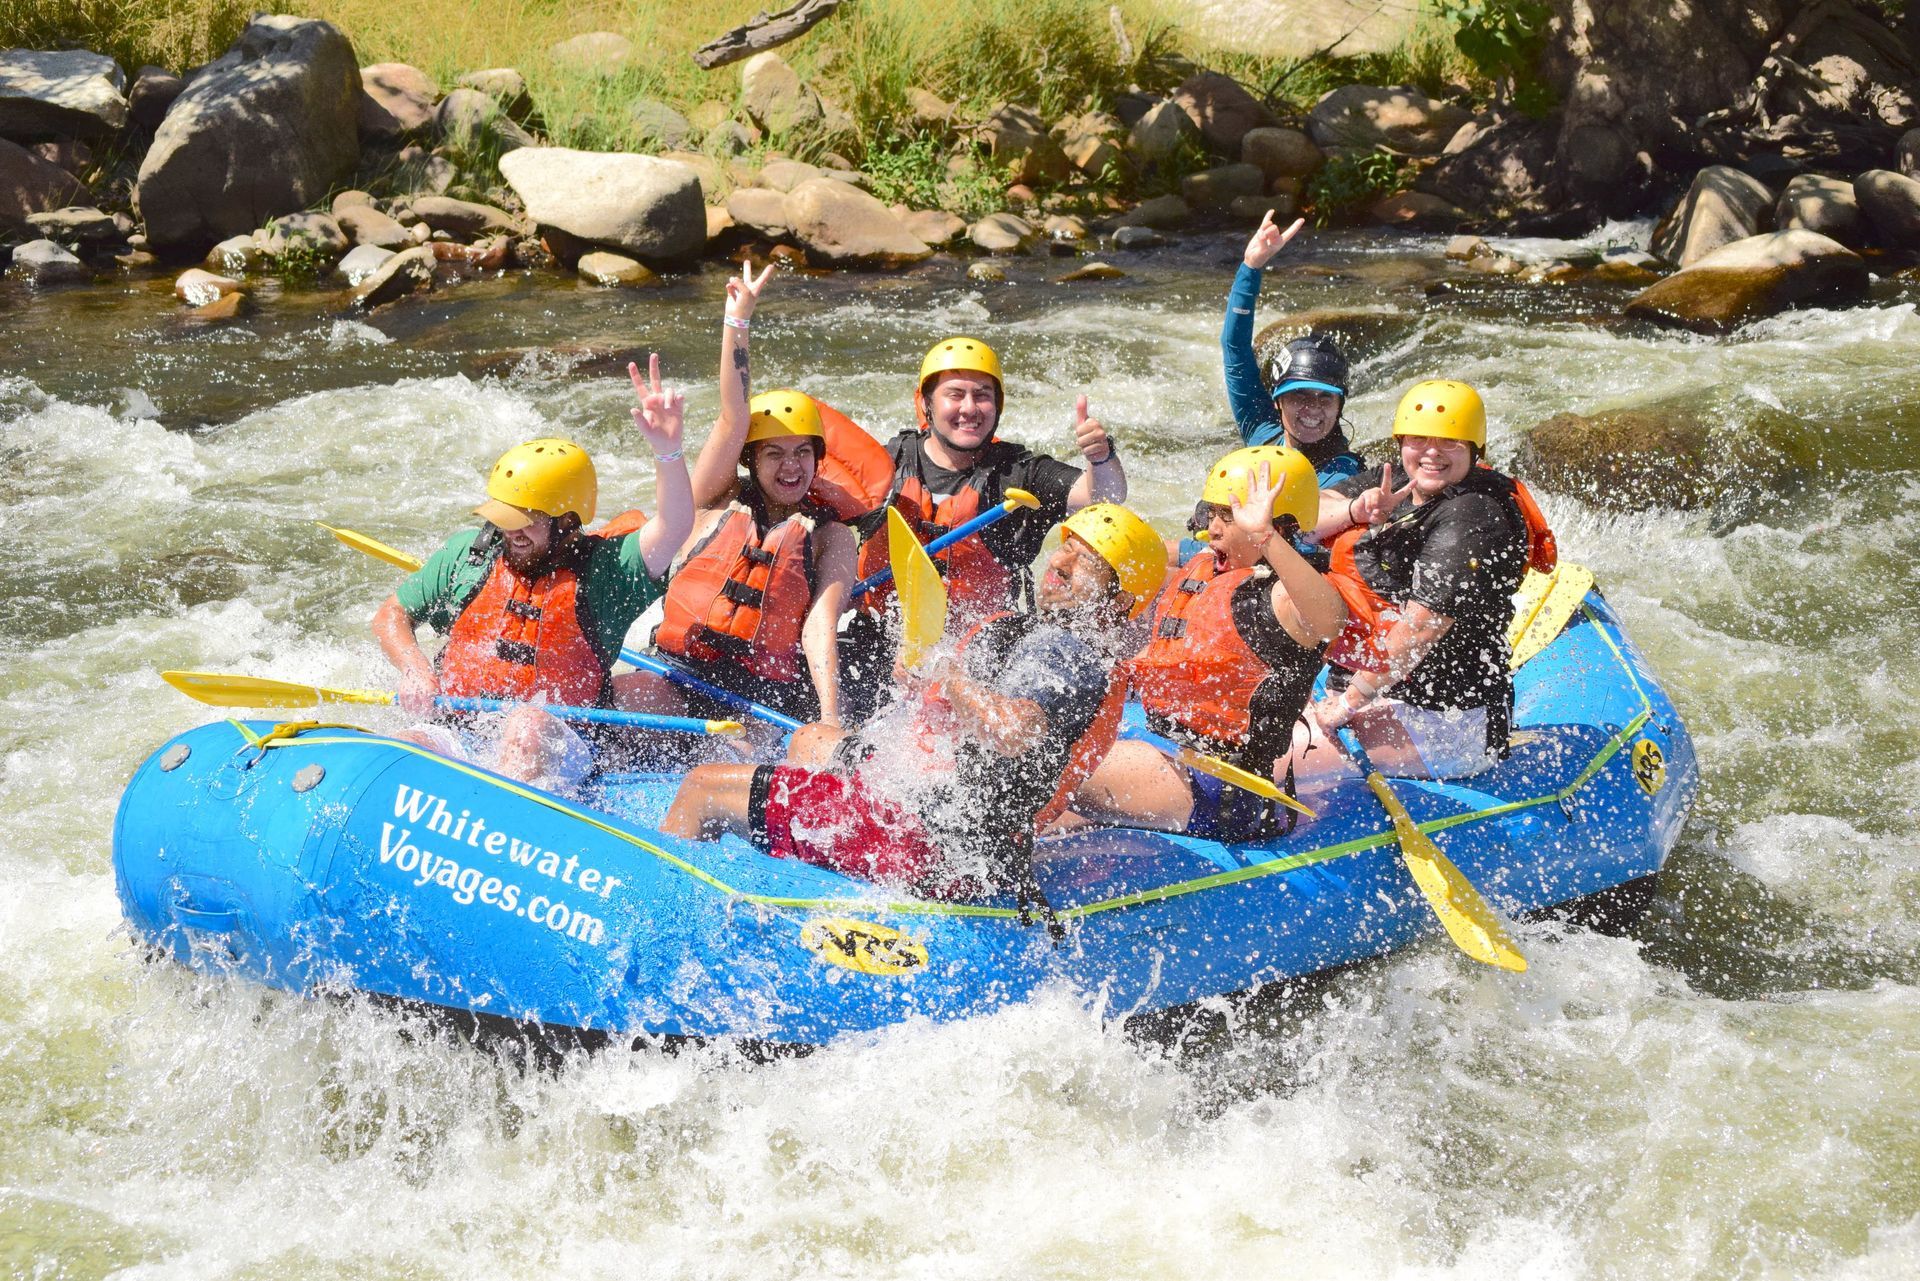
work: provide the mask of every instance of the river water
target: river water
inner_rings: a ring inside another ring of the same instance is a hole
[[[331,295],[284,293],[228,330],[182,330],[165,281],[39,296],[0,285],[0,530],[9,547],[0,642],[0,1275],[68,1278],[1313,1276],[1907,1278],[1920,1271],[1920,619],[1920,409],[1915,408],[1916,292],[1889,281],[1864,310],[1787,315],[1715,341],[1619,325],[1620,286],[1521,286],[1446,266],[1435,241],[1323,236],[1270,276],[1261,313],[1340,307],[1371,316],[1350,413],[1360,439],[1382,435],[1400,389],[1423,375],[1465,378],[1487,394],[1497,460],[1542,417],[1663,401],[1703,406],[1724,432],[1774,432],[1817,463],[1802,484],[1697,511],[1608,512],[1569,492],[1543,495],[1565,553],[1591,566],[1686,717],[1704,763],[1702,798],[1647,915],[1622,936],[1542,921],[1518,928],[1533,969],[1516,978],[1432,944],[1301,988],[1277,1018],[1239,1014],[1177,1050],[1124,1035],[1069,990],[959,1026],[909,1025],[795,1060],[752,1065],[726,1052],[609,1051],[530,1071],[511,1049],[471,1045],[415,1016],[351,1001],[314,1002],[145,963],[120,925],[108,853],[117,794],[139,760],[177,729],[215,715],[161,685],[155,670],[198,667],[357,686],[387,679],[365,627],[393,572],[343,549],[310,522],[324,518],[422,552],[464,517],[497,453],[533,434],[570,434],[596,451],[606,510],[650,501],[623,374],[518,349],[656,346],[702,425],[712,416],[720,268],[638,294],[482,281],[370,320],[343,316]],[[1215,333],[1239,238],[1220,236],[1125,262],[1125,281],[1055,286],[1058,260],[1017,261],[1011,285],[974,285],[951,263],[897,275],[781,279],[755,318],[756,386],[799,385],[879,430],[905,425],[910,374],[933,339],[961,330],[994,342],[1010,370],[1009,436],[1066,455],[1077,391],[1118,433],[1142,512],[1172,531],[1228,438]]]

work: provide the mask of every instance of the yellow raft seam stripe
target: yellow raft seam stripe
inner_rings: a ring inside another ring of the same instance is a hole
[[[583,822],[647,852],[727,895],[757,906],[811,911],[850,910],[906,915],[1014,920],[1020,914],[1013,909],[915,900],[882,904],[866,899],[812,899],[748,893],[731,886],[702,869],[652,843],[541,793],[399,739],[382,739],[392,745],[422,756],[432,756],[461,773]],[[1393,831],[1387,831],[1205,877],[1060,910],[1060,919],[1083,918],[1101,912],[1150,904],[1302,868],[1394,843]],[[1575,779],[1553,793],[1416,824],[1428,834],[1560,801],[1584,788],[1651,717],[1652,705],[1626,658],[1602,626],[1599,632],[1627,676],[1644,709],[1607,741]],[[347,745],[383,736],[367,734],[351,738],[317,735],[266,742],[268,749],[304,745]],[[260,741],[237,721],[228,721],[256,746]],[[1599,621],[1590,606],[1583,604],[1581,612],[1598,627]]]

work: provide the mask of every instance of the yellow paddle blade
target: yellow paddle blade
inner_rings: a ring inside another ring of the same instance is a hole
[[[1577,611],[1594,584],[1593,574],[1585,566],[1562,561],[1550,576],[1528,569],[1520,591],[1521,599],[1507,634],[1511,648],[1510,668],[1516,670],[1554,640]]]
[[[168,684],[200,702],[222,707],[311,707],[325,701],[367,704],[391,704],[395,698],[391,692],[365,689],[337,689],[250,676],[202,672],[166,671],[160,674]]]
[[[909,669],[914,668],[929,649],[938,644],[945,633],[948,610],[947,588],[932,560],[897,509],[888,507],[888,544],[896,591],[902,608],[903,630],[900,654],[901,663]]]
[[[332,526],[323,522],[315,521],[320,527],[329,531],[340,541],[350,547],[400,568],[410,573],[418,570],[423,562],[398,549],[355,531]]]
[[[1004,500],[1003,507],[1010,511],[1015,508],[1037,509],[1040,505],[1038,497],[1025,490],[1009,487],[1003,491]]]
[[[1404,861],[1415,882],[1455,945],[1472,959],[1510,971],[1523,972],[1528,965],[1507,933],[1500,917],[1462,873],[1416,825],[1382,775],[1370,773],[1366,781],[1391,818]]]
[[[1316,812],[1289,795],[1270,780],[1218,758],[1204,754],[1189,748],[1181,748],[1176,755],[1178,763],[1270,800],[1283,804],[1310,818],[1317,818]]]
[[[708,720],[706,724],[706,734],[722,736],[739,736],[745,732],[745,727],[741,722],[730,720]]]

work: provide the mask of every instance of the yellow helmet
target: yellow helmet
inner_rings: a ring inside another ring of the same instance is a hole
[[[1128,617],[1136,617],[1152,603],[1163,583],[1167,568],[1167,554],[1164,542],[1144,520],[1124,506],[1104,502],[1091,504],[1068,517],[1061,525],[1062,537],[1070,532],[1094,550],[1115,572],[1119,588],[1134,597]]]
[[[1392,430],[1394,436],[1423,436],[1463,441],[1483,449],[1486,443],[1486,417],[1484,404],[1476,391],[1466,384],[1451,380],[1428,380],[1414,385],[1403,397],[1395,413]]]
[[[524,511],[537,511],[556,517],[573,512],[584,525],[594,518],[597,499],[597,479],[591,459],[583,448],[564,439],[544,438],[517,445],[501,456],[491,471],[487,485],[488,500],[473,512],[503,530],[518,530],[530,523]]]
[[[962,336],[954,336],[937,343],[927,352],[920,369],[919,384],[923,388],[928,380],[937,374],[952,371],[971,371],[989,375],[998,386],[1003,386],[1003,376],[1000,362],[995,352],[982,341]]]
[[[1250,490],[1252,479],[1262,465],[1267,465],[1276,488],[1272,506],[1273,517],[1291,516],[1301,528],[1311,530],[1317,522],[1319,509],[1319,479],[1312,465],[1299,451],[1284,446],[1264,445],[1236,450],[1221,459],[1209,472],[1203,488],[1202,502],[1230,509],[1235,498],[1244,502]]]
[[[774,438],[795,437],[812,437],[824,441],[824,428],[817,402],[803,393],[788,388],[762,393],[753,397],[749,404],[750,420],[745,442],[750,443]]]

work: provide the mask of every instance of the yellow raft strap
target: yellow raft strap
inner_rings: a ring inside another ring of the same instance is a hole
[[[370,737],[418,755],[432,756],[447,767],[566,816],[638,848],[723,894],[756,906],[814,911],[858,911],[916,916],[1018,920],[1017,909],[919,900],[880,903],[868,898],[811,899],[749,893],[730,886],[707,871],[630,832],[556,798],[402,740],[386,739],[361,730],[352,738],[319,735],[303,736],[302,722],[291,722],[257,738],[262,750],[284,747],[364,744]],[[1379,833],[1129,895],[1058,909],[1056,917],[1066,920],[1169,900],[1334,860],[1398,842],[1392,828]],[[1652,717],[1652,705],[1630,664],[1603,627],[1598,631],[1620,663],[1643,709],[1605,742],[1583,770],[1565,786],[1549,794],[1415,824],[1427,835],[1477,821],[1486,821],[1539,806],[1559,803],[1583,789]],[[257,737],[238,723],[230,721],[251,742]],[[1580,611],[1596,624],[1600,621],[1585,604]],[[315,728],[351,728],[346,725],[320,725]]]

